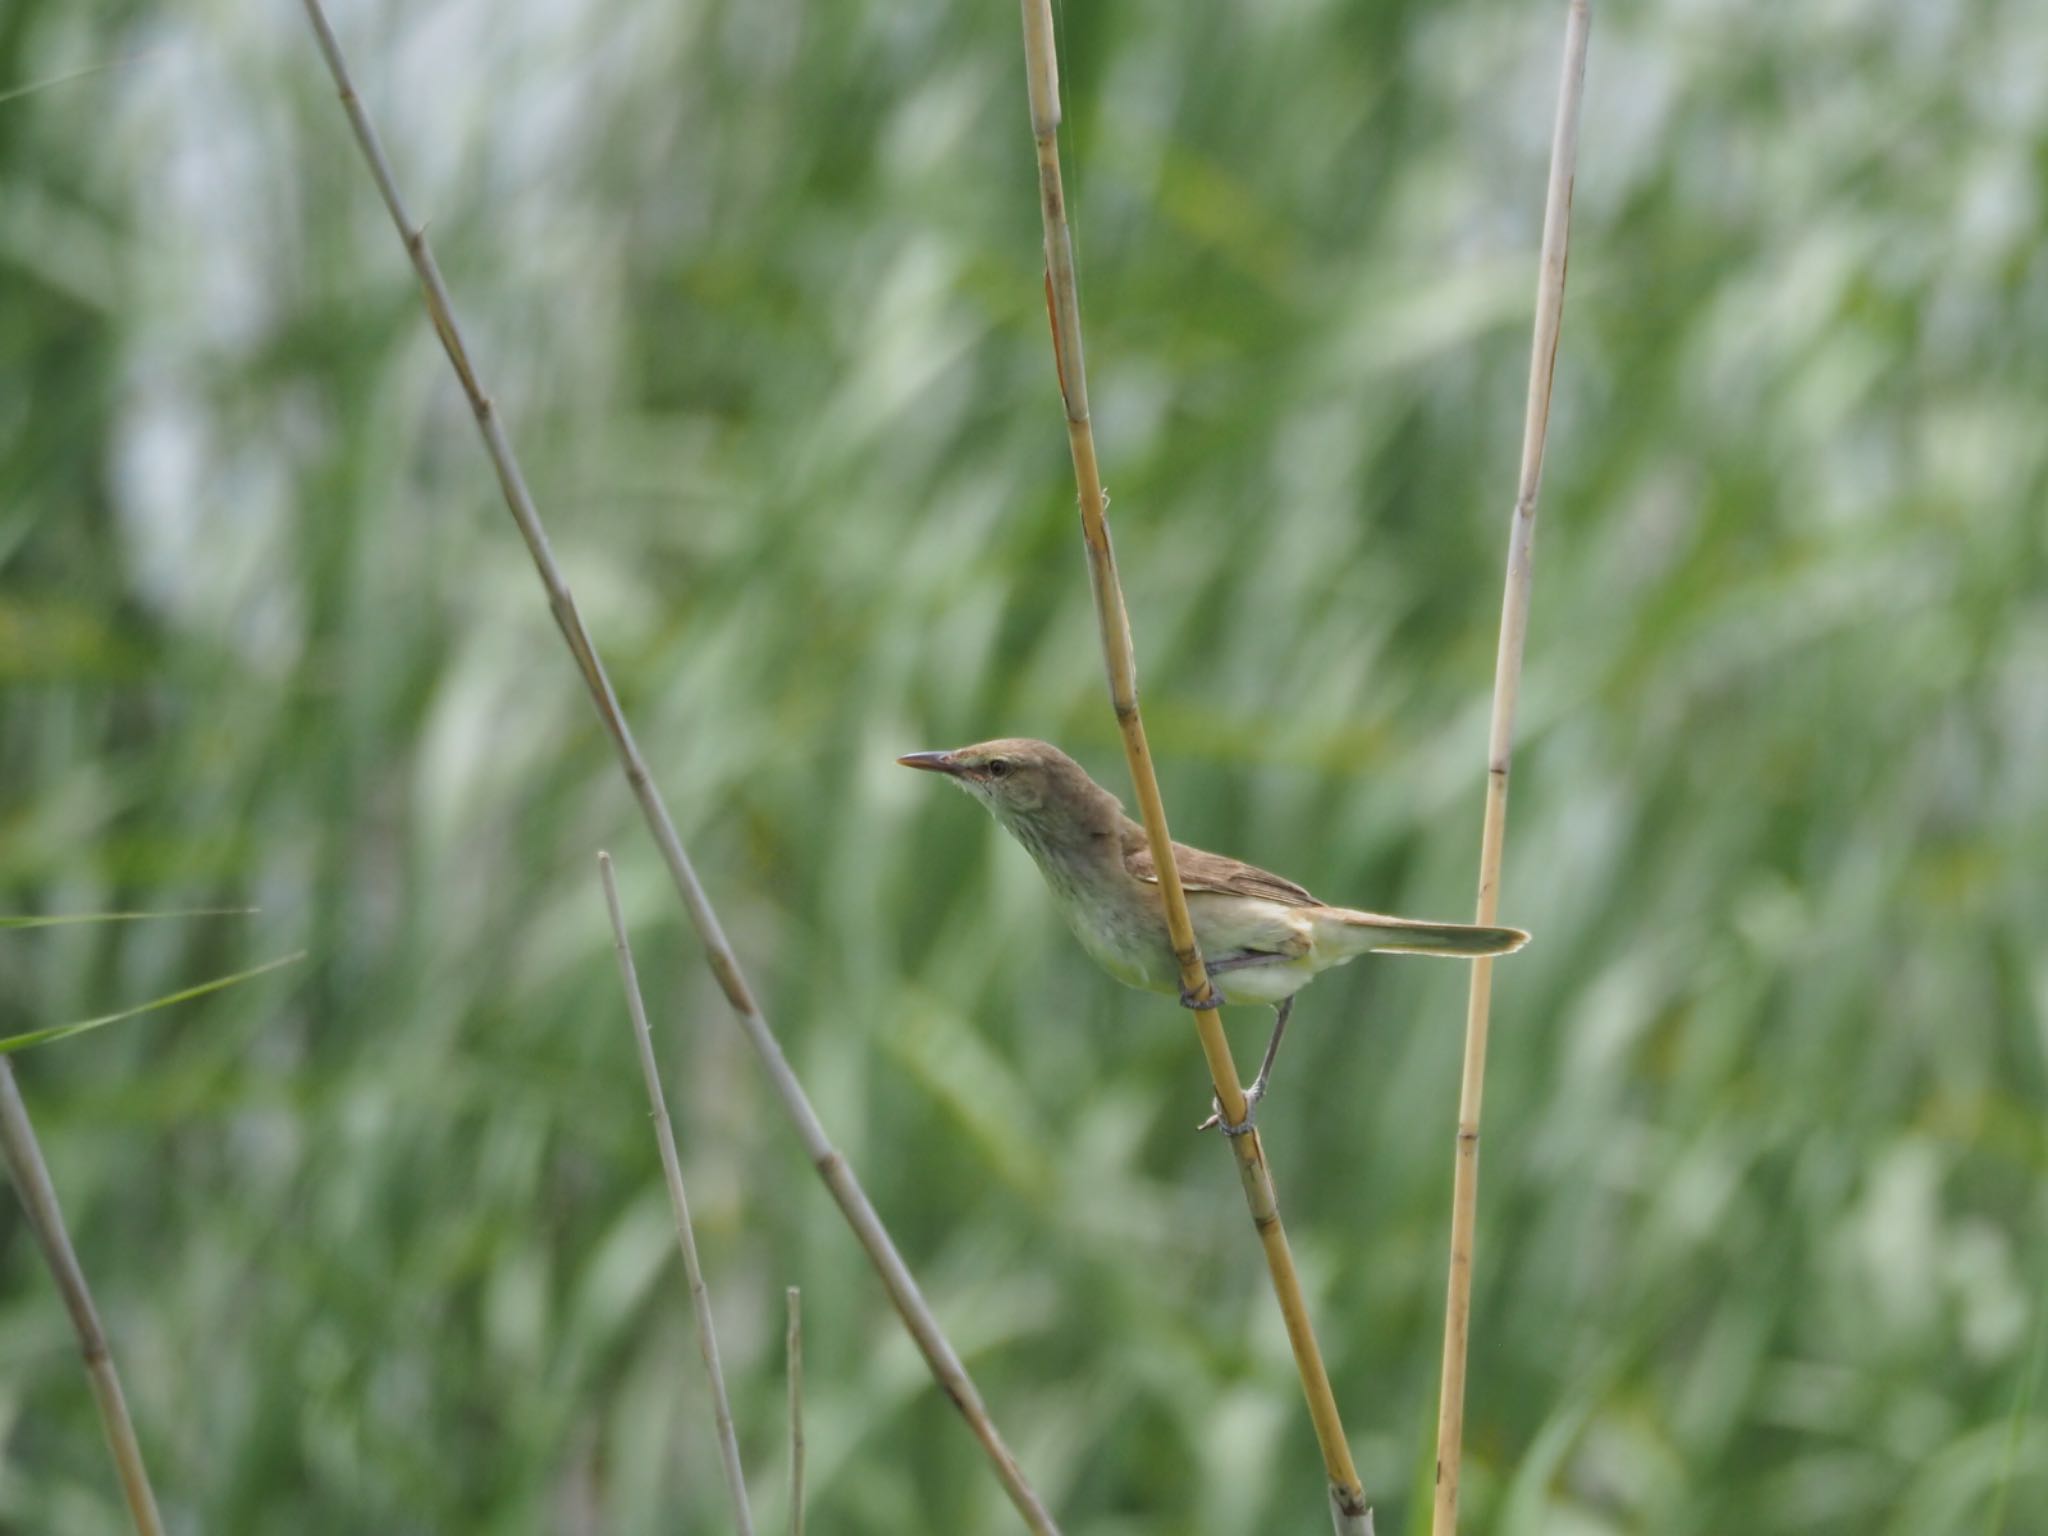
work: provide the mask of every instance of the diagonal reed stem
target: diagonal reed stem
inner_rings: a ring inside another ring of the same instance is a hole
[[[654,1047],[609,853],[599,852],[597,860],[618,965],[660,1153],[700,1351],[708,1374],[721,1462],[739,1536],[753,1536],[754,1527],[720,1357],[708,1290],[702,1272],[671,1120],[667,1109]]]
[[[77,1334],[86,1371],[133,1524],[140,1536],[162,1536],[163,1526],[118,1375],[86,1278],[70,1241],[56,1193],[19,1089],[11,1062],[0,1055],[0,1147],[34,1233]]]
[[[1590,18],[1588,0],[1570,0],[1544,219],[1528,394],[1517,493],[1513,506],[1488,749],[1488,769],[1475,921],[1491,926],[1497,915],[1515,711],[1519,692],[1533,574],[1533,542],[1565,288],[1569,229]],[[1493,962],[1481,957],[1472,962],[1457,1135],[1432,1527],[1433,1536],[1454,1536],[1458,1516],[1484,1067],[1488,1036]]]
[[[1091,582],[1112,701],[1159,883],[1183,989],[1200,1003],[1216,999],[1195,938],[1139,707],[1132,639],[1104,511],[1106,505],[1089,412],[1072,240],[1056,137],[1061,118],[1057,63],[1050,0],[1021,0],[1029,102],[1038,162],[1050,313],[1057,375],[1065,410]],[[1332,1517],[1337,1536],[1371,1536],[1374,1521],[1350,1451],[1278,1209],[1275,1188],[1256,1129],[1228,1139],[1271,1276],[1325,1464]],[[1193,1013],[1224,1120],[1236,1124],[1247,1118],[1246,1100],[1216,1007]]]
[[[380,140],[355,90],[343,53],[319,0],[304,0],[304,7],[364,159],[417,274],[428,313],[474,414],[508,509],[530,553],[555,618],[705,953],[707,963],[821,1178],[881,1279],[885,1290],[937,1382],[968,1423],[1029,1530],[1055,1536],[1058,1529],[998,1431],[965,1368],[939,1325],[849,1163],[833,1146],[754,996],[632,732],[558,563],[497,411],[475,373],[443,279],[425,233],[408,215]]]

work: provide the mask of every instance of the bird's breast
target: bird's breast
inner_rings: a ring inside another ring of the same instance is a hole
[[[1061,868],[1048,863],[1044,868],[1057,905],[1085,951],[1114,978],[1130,986],[1153,991],[1175,992],[1178,988],[1177,968],[1155,893],[1120,870],[1098,874]]]

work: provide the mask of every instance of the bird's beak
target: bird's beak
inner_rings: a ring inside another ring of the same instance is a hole
[[[956,776],[964,770],[952,752],[936,751],[910,753],[895,760],[901,765],[924,770]]]

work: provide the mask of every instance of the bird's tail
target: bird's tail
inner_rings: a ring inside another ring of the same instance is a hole
[[[1421,921],[1341,908],[1325,908],[1324,915],[1342,931],[1356,951],[1425,954],[1467,958],[1502,955],[1518,950],[1530,939],[1528,933],[1515,928]]]

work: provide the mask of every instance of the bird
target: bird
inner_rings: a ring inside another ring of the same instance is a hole
[[[1470,958],[1503,955],[1521,948],[1530,936],[1518,928],[1416,920],[1325,904],[1298,883],[1241,861],[1175,842],[1173,853],[1214,997],[1205,1002],[1185,990],[1169,933],[1156,865],[1145,829],[1126,814],[1120,801],[1059,747],[1031,738],[1002,738],[945,751],[918,751],[897,758],[901,765],[946,776],[984,806],[1037,863],[1056,904],[1085,951],[1114,978],[1135,988],[1178,996],[1190,1008],[1262,1003],[1276,1009],[1275,1025],[1241,1123],[1228,1123],[1218,1105],[1200,1128],[1219,1127],[1229,1136],[1250,1131],[1254,1106],[1264,1097],[1296,993],[1320,973],[1371,951]]]

